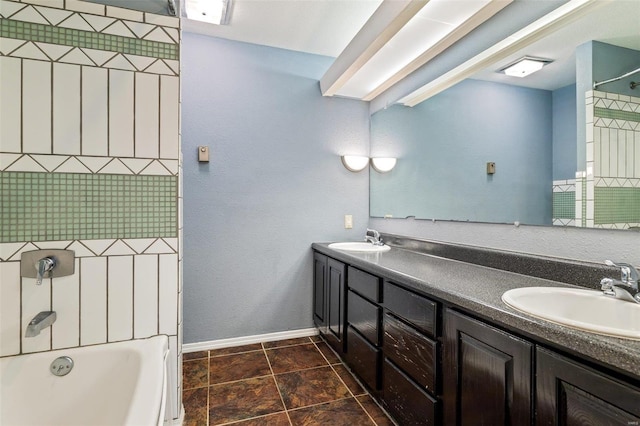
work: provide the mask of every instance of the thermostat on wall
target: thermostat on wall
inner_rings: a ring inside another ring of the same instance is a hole
[[[487,172],[487,174],[495,174],[495,162],[488,162],[486,166]]]

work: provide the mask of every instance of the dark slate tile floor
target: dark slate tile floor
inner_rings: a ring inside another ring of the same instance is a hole
[[[316,336],[183,354],[183,402],[185,409],[185,426],[209,426],[220,425],[255,426],[306,425],[354,426],[365,425],[392,426],[393,423],[344,366],[330,348]]]

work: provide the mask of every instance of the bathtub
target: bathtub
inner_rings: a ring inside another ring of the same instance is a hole
[[[62,425],[66,426],[81,425],[160,425],[164,424],[167,393],[167,370],[168,336],[155,336],[150,338],[0,358],[0,426],[25,425]],[[57,376],[50,372],[52,362],[60,356],[67,356],[73,359],[73,367],[66,376]]]

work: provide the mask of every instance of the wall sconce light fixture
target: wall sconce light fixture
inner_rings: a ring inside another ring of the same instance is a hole
[[[391,171],[395,166],[398,159],[391,157],[378,157],[376,158],[371,158],[371,162],[374,169],[375,170],[380,173],[385,173]]]
[[[369,157],[364,156],[343,155],[341,158],[343,164],[346,169],[353,172],[358,172],[363,170],[367,166],[369,162]]]

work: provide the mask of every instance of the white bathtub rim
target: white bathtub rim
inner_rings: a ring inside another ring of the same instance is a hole
[[[125,353],[130,352],[140,357],[139,368],[136,374],[140,377],[146,374],[150,379],[151,386],[141,386],[139,380],[135,382],[130,400],[130,404],[123,406],[124,424],[129,425],[150,424],[152,419],[156,419],[159,425],[164,424],[164,415],[160,416],[163,402],[167,395],[166,386],[162,386],[167,379],[166,359],[169,353],[169,335],[157,335],[145,338],[76,347],[57,349],[50,351],[40,351],[2,357],[0,360],[10,363],[22,358],[26,362],[45,363],[48,367],[48,363],[59,356],[80,357],[86,359],[96,353],[110,352],[117,349],[128,348]],[[143,408],[138,410],[134,408],[138,404],[143,404]],[[34,361],[26,361],[31,358]]]

